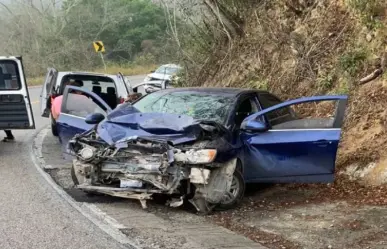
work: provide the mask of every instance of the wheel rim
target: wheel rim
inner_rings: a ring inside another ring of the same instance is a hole
[[[229,190],[230,191],[227,191],[221,203],[226,205],[232,203],[238,196],[240,189],[240,184],[236,176],[234,174],[233,176],[231,186]]]

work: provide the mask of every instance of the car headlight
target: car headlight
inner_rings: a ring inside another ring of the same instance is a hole
[[[201,150],[191,150],[184,153],[180,152],[174,154],[174,159],[177,161],[189,164],[204,164],[213,162],[216,156],[217,152],[217,150],[213,149],[205,149]]]

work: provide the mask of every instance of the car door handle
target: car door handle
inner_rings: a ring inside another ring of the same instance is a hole
[[[314,141],[313,144],[320,145],[325,145],[332,144],[332,141],[324,140],[326,139],[322,139],[320,140]]]

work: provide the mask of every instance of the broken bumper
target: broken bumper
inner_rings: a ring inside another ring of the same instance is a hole
[[[85,143],[78,143],[77,158],[73,163],[75,176],[78,182],[77,188],[87,191],[96,192],[124,198],[133,198],[141,200],[151,199],[153,194],[158,193],[178,196],[180,198],[190,195],[195,203],[198,200],[216,204],[220,202],[231,185],[232,177],[236,164],[236,159],[223,164],[215,163],[216,151],[212,149],[188,150],[182,150],[171,146],[166,143],[150,141],[136,140],[136,143],[121,143],[119,147],[98,149]]]

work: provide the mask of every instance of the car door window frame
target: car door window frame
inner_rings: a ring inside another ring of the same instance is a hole
[[[266,119],[266,114],[279,109],[288,107],[299,104],[314,102],[334,101],[337,103],[331,128],[294,128],[274,129],[267,120],[266,125],[268,126],[268,130],[273,131],[297,130],[302,130],[335,129],[341,129],[343,124],[346,107],[348,99],[347,95],[329,95],[327,96],[322,96],[306,97],[292,100],[283,102],[280,104],[272,106],[268,108],[264,109],[256,115],[252,115],[246,118],[244,122],[248,120],[256,120],[260,117],[264,116]]]
[[[83,95],[88,95],[85,97],[91,98],[94,103],[106,112],[106,115],[112,110],[106,102],[102,100],[99,96],[87,90],[82,89],[82,88],[71,86],[66,86],[64,90],[62,102],[60,115],[65,115],[75,117],[81,119],[85,119],[87,118],[83,117],[63,112],[64,111],[64,107],[67,102],[69,94],[70,94],[70,90],[75,91],[73,90],[79,91],[83,93]]]
[[[235,104],[232,112],[229,119],[231,121],[229,122],[232,128],[232,130],[236,130],[240,129],[240,124],[237,128],[237,126],[235,122],[236,116],[236,112],[242,103],[248,99],[253,102],[249,102],[255,104],[257,108],[257,112],[261,111],[262,109],[262,108],[255,94],[249,94],[239,97],[239,98]],[[251,114],[248,116],[252,115],[254,114]]]
[[[273,125],[273,120],[277,120],[283,118],[284,118],[288,115],[292,116],[294,114],[289,106],[274,110],[271,112],[265,114],[263,120],[260,120],[266,122],[270,129]],[[262,93],[258,93],[257,96],[259,102],[262,110],[266,109],[279,104],[283,103],[285,101],[283,101],[279,98],[273,94],[266,92]],[[277,101],[278,102],[273,105],[267,106],[262,105],[263,101],[261,100],[264,99],[264,95],[265,95],[269,96]],[[274,118],[270,118],[268,114],[273,113],[274,113],[279,110],[284,109],[284,108],[288,108],[289,109],[287,114],[282,116],[275,114],[277,116]],[[282,123],[280,120],[278,124]]]
[[[12,73],[9,73],[8,70],[4,70],[3,67],[0,67],[1,69],[2,75],[9,75],[10,78],[8,79],[7,80],[4,76],[4,89],[0,89],[0,91],[5,91],[3,92],[12,91],[18,91],[22,89],[22,83],[20,77],[19,67],[16,61],[15,61],[11,59],[7,60],[8,59],[2,59],[2,63],[6,68],[6,64],[10,64],[14,67],[15,75],[12,75]],[[17,84],[17,88],[6,88],[6,80],[12,81],[13,76],[16,77]],[[7,72],[4,72],[5,71]]]

